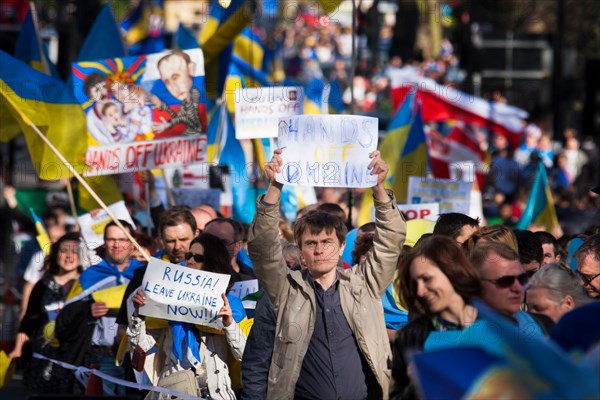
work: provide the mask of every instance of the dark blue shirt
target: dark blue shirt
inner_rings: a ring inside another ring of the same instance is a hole
[[[344,315],[340,304],[339,285],[339,279],[327,290],[323,290],[320,284],[309,278],[315,289],[316,305],[316,315],[314,331],[305,356],[295,390],[295,400],[321,399],[325,400],[342,399],[365,399],[367,395],[367,386],[364,368],[365,364],[356,340]]]

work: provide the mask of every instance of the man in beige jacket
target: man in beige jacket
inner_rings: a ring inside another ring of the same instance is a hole
[[[282,168],[281,150],[276,150],[271,162],[265,167],[270,184],[266,194],[257,201],[257,211],[249,235],[249,252],[257,275],[274,305],[277,324],[267,392],[268,399],[348,399],[387,398],[390,380],[391,353],[380,299],[391,282],[406,234],[406,225],[391,191],[386,191],[383,184],[389,169],[377,151],[371,153],[370,172],[378,178],[373,190],[376,213],[376,231],[373,249],[364,262],[342,272],[337,271],[336,266],[344,248],[346,228],[340,219],[323,212],[311,212],[296,222],[294,234],[301,251],[301,261],[304,267],[301,271],[288,270],[281,252],[278,228],[280,195],[282,186],[274,177]]]

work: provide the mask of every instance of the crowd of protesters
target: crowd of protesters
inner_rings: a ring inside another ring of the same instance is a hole
[[[345,199],[321,192],[320,205],[313,210],[301,210],[296,220],[287,222],[280,209],[281,185],[273,178],[282,165],[279,149],[265,168],[269,187],[257,201],[256,217],[249,227],[207,206],[164,208],[161,204],[152,209],[154,231],[148,237],[139,223],[112,222],[104,229],[104,244],[95,250],[94,262],[60,206],[50,203],[44,219],[52,244],[46,257],[33,239],[21,248],[14,269],[13,287],[22,294],[20,319],[9,358],[24,368],[24,381],[32,394],[72,394],[86,390],[70,370],[46,360],[30,356],[32,352],[77,366],[94,366],[112,377],[136,381],[140,354],[155,354],[151,365],[152,385],[210,399],[315,399],[420,398],[423,388],[410,357],[439,347],[445,334],[454,333],[451,346],[474,346],[500,358],[508,356],[501,340],[489,342],[482,335],[493,323],[490,313],[500,316],[510,328],[499,329],[500,339],[525,331],[529,341],[552,341],[566,356],[573,351],[582,356],[600,349],[600,229],[592,217],[598,216],[598,149],[592,140],[569,128],[557,139],[532,123],[528,124],[520,148],[511,150],[503,136],[490,135],[481,145],[491,153],[490,170],[483,188],[485,222],[457,213],[442,214],[431,231],[414,233],[397,207],[394,193],[383,187],[389,168],[375,151],[368,169],[378,178],[373,190],[376,221],[360,227],[349,226]],[[147,300],[140,284],[147,270],[146,259],[128,239],[129,232],[148,255],[189,268],[230,275],[229,290],[234,283],[258,279],[261,289],[251,295],[257,305],[250,310],[237,298],[224,292],[218,330],[170,321],[151,324],[140,312]],[[340,80],[345,105],[351,107],[347,89],[352,32],[346,27],[299,17],[291,29],[276,29],[267,46],[279,43],[285,75],[305,83],[313,79]],[[542,161],[547,170],[563,232],[545,232],[537,225],[524,230],[513,229],[524,208],[538,161]],[[390,82],[384,67],[367,68],[362,57],[353,81],[356,111],[391,113]],[[464,79],[450,43],[445,41],[438,59],[409,64],[424,76],[454,86]],[[113,285],[128,284],[120,309],[116,310],[93,298],[94,287],[109,277]],[[142,392],[107,381],[107,393],[152,399],[172,398],[158,391]],[[14,191],[10,187],[3,191],[10,217],[24,229],[32,228],[18,211]],[[342,258],[345,246],[352,246],[351,260]],[[393,69],[402,66],[402,60],[392,59],[388,63]],[[241,329],[244,319],[254,320],[250,329]],[[448,368],[461,369],[461,359]],[[130,352],[118,351],[125,342]],[[353,230],[357,241],[347,240]],[[506,101],[498,94],[493,100]]]
[[[139,311],[147,300],[141,285],[147,264],[116,222],[109,223],[104,230],[104,244],[96,250],[98,261],[87,267],[78,232],[70,231],[55,239],[41,267],[20,321],[15,346],[8,357],[24,366],[24,380],[30,393],[75,393],[85,389],[72,372],[47,360],[31,357],[32,352],[77,366],[94,366],[112,377],[135,381],[136,351],[155,354],[151,365],[152,385],[205,398],[287,398],[312,399],[419,398],[422,394],[422,384],[410,363],[412,354],[437,348],[449,332],[457,335],[447,346],[475,346],[498,357],[507,356],[501,340],[487,341],[484,334],[494,323],[488,313],[496,313],[518,331],[527,333],[528,340],[553,341],[565,350],[586,354],[600,345],[599,305],[600,291],[600,238],[597,226],[582,226],[578,237],[561,240],[549,233],[518,230],[502,224],[481,225],[480,220],[458,213],[442,214],[431,230],[415,233],[397,208],[394,193],[382,186],[389,170],[377,151],[371,154],[370,172],[379,178],[373,189],[376,221],[360,228],[355,241],[346,241],[349,232],[344,211],[336,204],[322,204],[315,210],[301,213],[295,221],[286,222],[280,211],[281,185],[273,178],[283,165],[278,149],[265,169],[269,184],[266,194],[258,198],[256,217],[249,228],[207,206],[152,210],[157,219],[155,237],[147,237],[124,221],[121,225],[157,258],[191,268],[231,275],[231,284],[258,278],[261,290],[252,297],[259,300],[251,312],[236,297],[222,293],[224,304],[219,313],[220,330],[176,322],[149,323]],[[112,285],[129,283],[119,311],[93,299],[91,292],[109,277]],[[160,399],[169,397],[159,391],[141,392],[106,381],[106,393]],[[341,260],[345,245],[353,246],[351,263]],[[49,217],[68,232],[67,221]],[[129,353],[117,351],[122,342],[128,343]],[[249,317],[254,322],[250,329],[240,328]],[[85,291],[73,299],[74,287]],[[500,337],[515,334],[501,329]],[[453,368],[461,368],[459,359]]]

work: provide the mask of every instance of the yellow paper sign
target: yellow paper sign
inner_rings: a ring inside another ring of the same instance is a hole
[[[92,296],[96,302],[105,302],[110,309],[119,309],[121,306],[122,300],[124,296],[127,284],[116,286],[94,292]]]

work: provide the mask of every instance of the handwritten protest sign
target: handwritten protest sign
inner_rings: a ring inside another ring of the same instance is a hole
[[[78,217],[78,222],[81,228],[81,232],[88,246],[93,245],[96,247],[104,243],[104,231],[106,226],[111,220],[107,212],[100,208],[94,210],[87,214],[82,215]],[[119,219],[130,223],[134,228],[135,226],[123,200],[108,206],[109,210]]]
[[[236,139],[259,138],[268,138],[277,137],[278,133],[278,126],[280,117],[285,117],[302,114],[304,98],[302,87],[263,87],[255,88],[237,89],[235,95],[235,113]]]
[[[455,212],[469,215],[472,182],[468,182],[444,179],[434,179],[410,176],[409,178],[408,199],[409,202],[415,204],[435,202],[439,203],[439,213],[444,213]]]
[[[220,328],[217,318],[218,312],[223,307],[222,293],[226,292],[229,281],[230,275],[212,273],[168,263],[152,257],[145,274],[142,285],[146,298],[146,305],[140,308],[140,314],[163,319],[190,323]]]
[[[375,186],[377,180],[377,176],[370,175],[368,168],[370,161],[369,154],[377,148],[378,138],[378,118],[347,115],[303,115],[279,119],[278,145],[285,149],[282,155],[283,163],[282,173],[276,175],[277,181],[284,184],[329,187],[349,187],[362,188]]]
[[[259,289],[259,284],[257,279],[253,279],[255,280],[240,281],[233,284],[228,294],[242,299],[249,294],[257,292]]]

